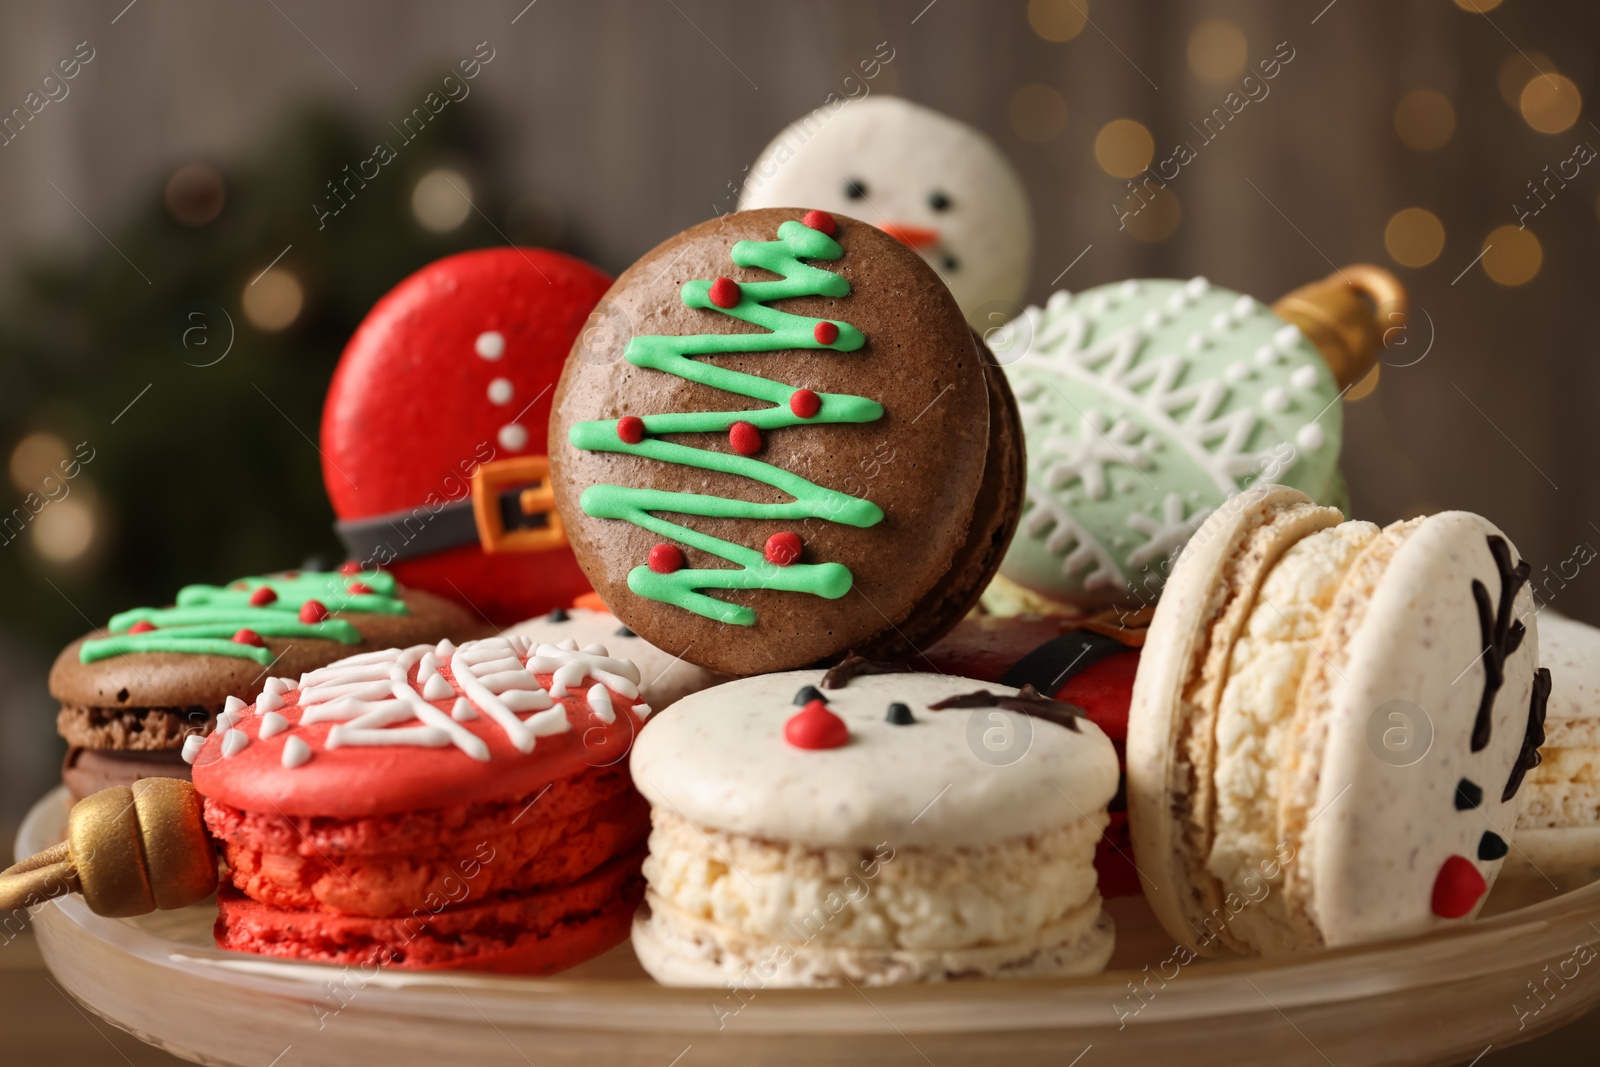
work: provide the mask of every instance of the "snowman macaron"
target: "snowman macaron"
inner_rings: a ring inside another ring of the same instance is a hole
[[[1032,221],[1026,194],[1015,170],[986,136],[953,118],[902,99],[876,96],[807,114],[780,133],[750,168],[739,204],[740,210],[801,205],[846,214],[872,223],[917,250],[947,285],[970,323],[980,330],[1005,323],[1019,311],[1031,259]]]

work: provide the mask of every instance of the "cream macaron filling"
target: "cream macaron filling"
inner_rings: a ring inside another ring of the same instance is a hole
[[[1293,951],[1299,942],[1280,888],[1285,864],[1295,855],[1280,819],[1282,768],[1290,750],[1308,664],[1323,653],[1319,646],[1334,599],[1356,559],[1380,533],[1371,523],[1349,522],[1307,535],[1286,551],[1254,592],[1254,604],[1230,652],[1216,712],[1211,843],[1204,867],[1220,884],[1223,895],[1238,894],[1251,903],[1232,916],[1226,932],[1243,947],[1266,955]]]
[[[875,984],[946,978],[962,973],[992,977],[1090,972],[1102,968],[1110,949],[1109,933],[1103,931],[1093,855],[1106,819],[1102,813],[1047,832],[976,847],[894,847],[887,842],[875,849],[816,848],[697,827],[673,812],[656,807],[645,869],[651,915],[648,937],[670,943],[674,954],[714,968],[730,980],[770,980],[780,972],[789,983],[840,984],[845,980]],[[1103,935],[1104,952],[1088,944]]]
[[[1552,720],[1547,723],[1547,738],[1542,750],[1542,762],[1529,773],[1524,788],[1526,801],[1517,826],[1524,829],[1573,828],[1600,827],[1600,720]]]

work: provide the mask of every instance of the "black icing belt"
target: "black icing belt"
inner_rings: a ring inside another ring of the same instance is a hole
[[[1001,684],[1019,689],[1026,685],[1032,685],[1043,694],[1053,696],[1071,679],[1092,665],[1132,649],[1114,638],[1088,630],[1072,630],[1057,637],[1032,650],[1010,668],[1000,680]]]
[[[468,497],[433,508],[422,506],[370,517],[336,521],[335,528],[351,559],[366,561],[385,556],[384,562],[408,559],[481,543],[480,531],[475,518],[472,499]],[[543,513],[524,514],[519,505],[520,486],[500,493],[498,502],[505,530],[541,528],[549,523]]]

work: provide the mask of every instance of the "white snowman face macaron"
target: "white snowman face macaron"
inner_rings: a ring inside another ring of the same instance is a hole
[[[740,199],[739,209],[795,206],[835,211],[871,222],[919,251],[952,292],[970,323],[981,330],[1004,324],[1020,310],[1031,257],[1032,219],[1019,176],[990,140],[976,130],[942,114],[898,98],[872,97],[809,113],[779,134],[751,167]]]

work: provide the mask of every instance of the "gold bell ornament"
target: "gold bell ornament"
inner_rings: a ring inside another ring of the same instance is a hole
[[[203,822],[201,798],[190,783],[179,779],[149,778],[99,791],[76,803],[70,811],[66,840],[0,873],[0,910],[20,910],[69,893],[80,893],[92,911],[106,917],[126,917],[185,907],[205,899],[217,889],[217,857]]]

